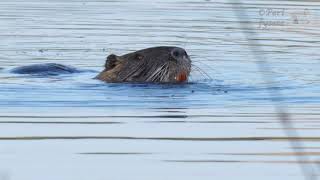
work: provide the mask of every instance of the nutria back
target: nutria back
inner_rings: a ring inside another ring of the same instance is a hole
[[[15,68],[11,70],[12,73],[21,74],[25,74],[44,75],[55,75],[64,74],[75,73],[80,72],[80,71],[73,67],[54,63],[47,63],[43,64],[38,64],[23,66]]]

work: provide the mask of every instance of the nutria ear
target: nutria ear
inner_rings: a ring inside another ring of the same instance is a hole
[[[111,69],[115,67],[116,65],[116,64],[118,57],[116,55],[112,54],[108,56],[105,63],[105,68],[107,69]]]

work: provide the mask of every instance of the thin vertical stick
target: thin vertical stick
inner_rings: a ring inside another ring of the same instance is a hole
[[[279,121],[281,122],[282,128],[287,137],[289,137],[289,142],[293,151],[295,152],[298,163],[302,173],[304,175],[304,179],[309,180],[316,180],[317,178],[315,172],[314,165],[308,163],[311,163],[309,156],[299,156],[298,153],[299,151],[294,147],[301,147],[300,153],[305,151],[303,147],[304,147],[303,142],[298,140],[294,140],[294,139],[290,137],[299,137],[299,133],[295,130],[290,115],[287,111],[287,107],[283,103],[283,97],[280,90],[277,88],[266,88],[272,101],[278,115]],[[262,77],[266,84],[268,84],[272,86],[276,84],[274,76],[268,76],[267,71],[275,76],[275,73],[271,73],[272,69],[269,65],[267,61],[267,56],[262,49],[257,37],[257,34],[252,26],[249,21],[245,22],[240,22],[240,25],[243,30],[243,32],[249,45],[250,50],[257,63],[258,68],[261,73]],[[243,19],[249,20],[248,16],[243,8],[241,1],[237,0],[230,0],[233,6],[235,14],[240,21],[242,17]]]

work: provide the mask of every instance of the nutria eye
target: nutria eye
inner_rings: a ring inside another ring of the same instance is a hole
[[[141,60],[145,57],[141,56],[143,55],[137,54],[135,55],[135,59],[140,60]]]
[[[179,57],[179,52],[178,51],[174,51],[173,54],[175,57]]]

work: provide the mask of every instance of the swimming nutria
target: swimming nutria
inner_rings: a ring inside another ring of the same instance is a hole
[[[172,83],[187,82],[191,69],[191,61],[188,55],[184,49],[177,47],[162,46],[160,47],[154,47],[145,49],[119,56],[112,54],[107,57],[103,71],[94,78],[107,82],[143,82],[166,83]],[[79,71],[71,67],[53,63],[49,63],[47,64],[33,65],[15,68],[11,72],[22,74],[44,74],[71,73]]]

